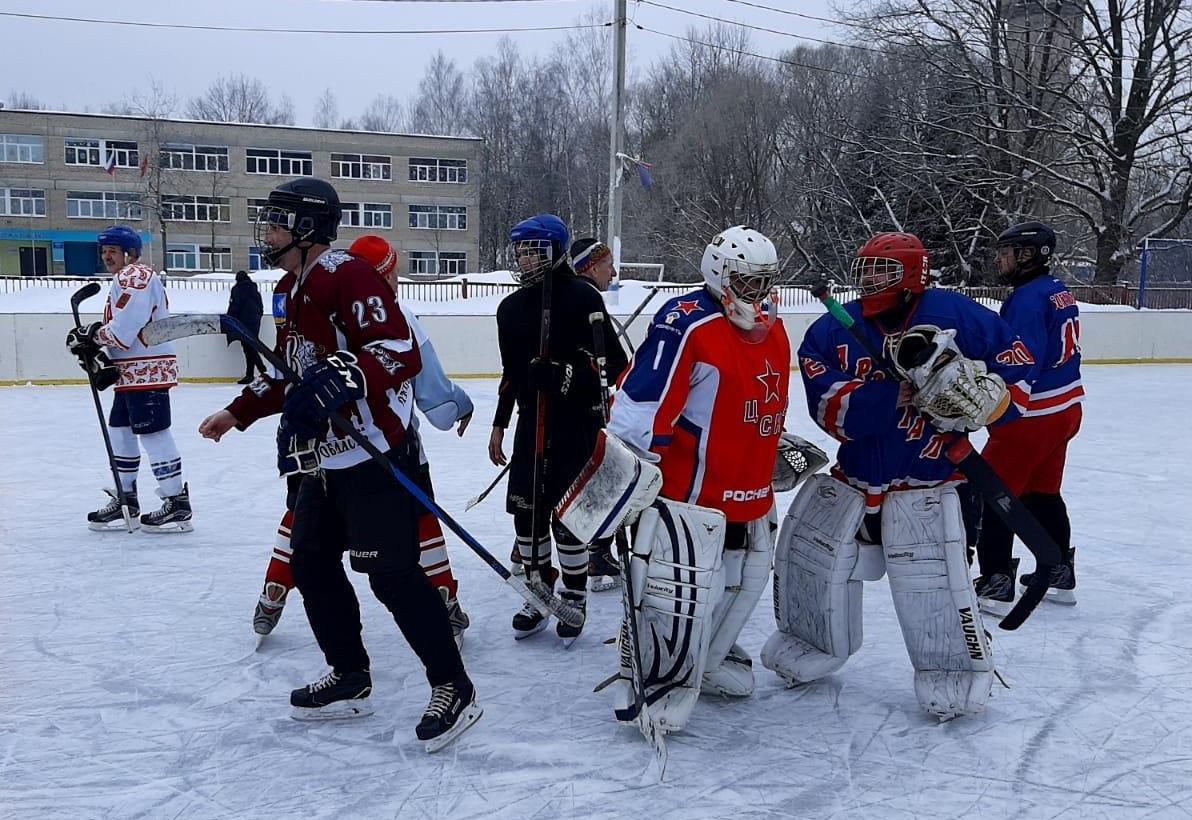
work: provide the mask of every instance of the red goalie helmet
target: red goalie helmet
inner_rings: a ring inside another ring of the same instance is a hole
[[[911,234],[898,232],[888,232],[875,235],[859,250],[851,266],[851,283],[859,289],[863,316],[871,317],[898,305],[906,293],[915,294],[922,293],[927,287],[930,277],[930,257],[919,238]]]

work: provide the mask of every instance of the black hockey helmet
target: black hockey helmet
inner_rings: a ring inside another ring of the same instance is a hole
[[[306,177],[283,183],[269,193],[267,203],[258,213],[255,228],[255,238],[263,256],[270,265],[275,265],[287,251],[296,246],[318,244],[329,244],[335,240],[342,213],[339,197],[332,185],[318,178]],[[265,234],[270,224],[282,226],[292,234],[292,241],[284,248],[274,249],[265,244]]]
[[[1045,224],[1035,220],[1014,225],[1002,232],[996,240],[996,247],[1000,249],[1006,247],[1015,249],[1016,269],[1001,275],[1014,284],[1029,280],[1039,273],[1047,270],[1050,259],[1055,250],[1057,239],[1055,232]],[[1030,249],[1034,252],[1028,260],[1024,260],[1021,253],[1022,249]]]

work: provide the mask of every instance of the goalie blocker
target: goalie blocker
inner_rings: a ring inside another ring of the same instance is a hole
[[[892,492],[887,495],[881,511],[881,547],[856,538],[864,517],[864,495],[833,477],[822,475],[812,477],[793,502],[780,531],[775,562],[774,607],[778,628],[762,651],[762,663],[792,684],[808,683],[838,670],[862,643],[862,582],[878,580],[887,573],[904,641],[913,666],[916,695],[923,709],[944,719],[981,713],[989,696],[994,672],[991,642],[982,622],[965,560],[965,540],[959,500],[953,487]]]

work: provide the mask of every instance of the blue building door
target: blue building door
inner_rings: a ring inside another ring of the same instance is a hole
[[[94,242],[78,242],[66,241],[64,245],[64,254],[65,274],[70,275],[79,275],[88,276],[103,272],[104,269],[100,261],[98,244]]]

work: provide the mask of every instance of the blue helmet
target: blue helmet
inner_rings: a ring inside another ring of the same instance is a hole
[[[139,257],[142,251],[142,241],[138,234],[130,227],[123,225],[115,225],[104,229],[98,236],[98,242],[99,246],[112,245],[121,247],[125,253],[134,252]]]
[[[530,285],[542,279],[546,271],[556,266],[565,259],[570,239],[569,231],[565,223],[555,214],[542,214],[522,221],[515,225],[510,232],[510,240],[514,247],[514,257],[520,269],[520,280],[523,285]],[[529,248],[533,253],[533,245],[539,246],[536,261],[531,262],[524,251]],[[550,250],[548,259],[545,252],[548,245]]]

